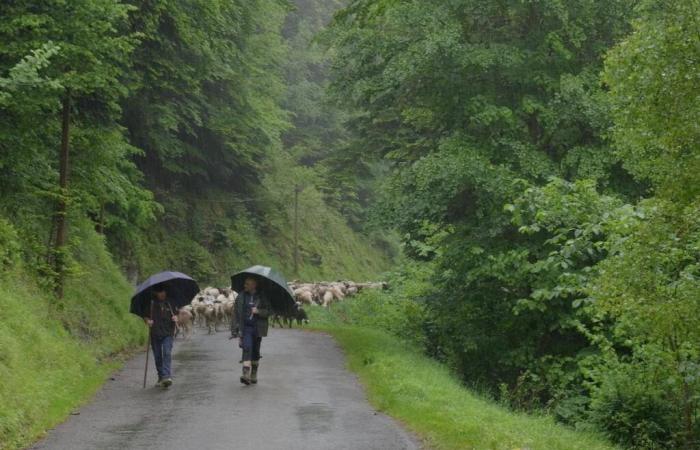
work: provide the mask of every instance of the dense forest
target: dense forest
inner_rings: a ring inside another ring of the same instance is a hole
[[[628,449],[697,448],[700,444],[700,118],[700,0],[503,0],[295,0],[83,0],[13,1],[0,4],[0,285],[8,295],[30,284],[47,303],[69,310],[95,268],[121,292],[148,273],[171,266],[208,282],[222,282],[236,268],[252,262],[270,263],[299,278],[377,278],[389,269],[390,292],[360,298],[377,313],[362,319],[393,331],[451,368],[465,384],[518,410],[546,412],[572,427],[599,432]],[[114,338],[118,326],[87,333],[98,312],[89,310],[79,319],[60,319],[53,333],[100,344],[100,358],[134,343]],[[30,422],[37,405],[0,426],[0,437],[17,424]],[[0,374],[19,368],[21,357],[0,358]],[[18,344],[0,331],[0,341],[6,349]],[[112,288],[96,284],[90,295]]]
[[[59,286],[71,268],[72,228],[89,225],[104,236],[108,248],[132,281],[160,266],[179,266],[202,279],[222,281],[234,267],[259,259],[292,269],[293,200],[296,192],[301,264],[297,276],[357,275],[367,277],[386,266],[385,254],[374,251],[350,229],[332,199],[337,192],[322,168],[312,167],[320,147],[330,147],[323,116],[320,85],[305,87],[303,83],[322,83],[308,73],[318,58],[307,44],[337,6],[330,4],[303,16],[284,2],[179,1],[125,2],[87,0],[78,2],[9,2],[2,7],[2,122],[2,209],[5,226],[18,234],[24,260]],[[378,248],[392,248],[377,234]]]
[[[348,165],[370,155],[392,167],[377,191],[372,221],[399,231],[408,261],[394,275],[395,292],[385,308],[398,314],[380,314],[398,334],[407,335],[454,369],[467,384],[486,391],[517,409],[551,411],[559,420],[577,427],[601,430],[613,440],[630,448],[699,448],[700,278],[700,130],[697,124],[700,103],[700,1],[633,1],[544,0],[535,2],[471,0],[444,1],[439,9],[427,1],[356,1],[337,14],[327,36],[333,49],[331,94],[346,112],[349,138],[345,156]]]

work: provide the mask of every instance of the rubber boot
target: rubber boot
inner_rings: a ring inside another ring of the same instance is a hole
[[[252,364],[251,372],[250,377],[250,382],[253,384],[257,384],[257,374],[259,365],[259,361],[253,361]]]
[[[244,366],[243,369],[242,374],[240,378],[240,382],[244,384],[249,385],[251,382],[250,374],[251,372],[251,368],[249,367]]]

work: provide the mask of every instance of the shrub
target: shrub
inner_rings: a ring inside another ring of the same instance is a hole
[[[662,375],[666,372],[660,363],[648,361],[637,360],[633,362],[612,362],[598,368],[599,385],[592,390],[590,420],[613,441],[638,449],[656,449],[660,446],[674,448],[674,435],[679,432],[678,414],[670,400],[670,391],[664,382],[666,377]]]

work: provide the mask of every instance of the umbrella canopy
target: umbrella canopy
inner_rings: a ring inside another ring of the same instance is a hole
[[[281,273],[267,266],[255,265],[235,274],[231,278],[232,288],[237,292],[242,292],[245,279],[251,276],[260,280],[261,284],[260,288],[264,291],[271,303],[273,310],[278,311],[285,311],[294,306],[294,294],[288,286],[285,278]]]
[[[135,293],[131,300],[130,312],[144,318],[149,309],[152,296],[153,288],[159,285],[163,286],[167,292],[167,296],[173,306],[179,308],[188,304],[200,290],[196,282],[189,276],[179,272],[167,271],[153,275],[136,287]]]

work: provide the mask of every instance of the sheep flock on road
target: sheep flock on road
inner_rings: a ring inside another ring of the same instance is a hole
[[[313,283],[294,281],[287,284],[295,297],[295,305],[287,311],[272,311],[269,319],[272,326],[292,327],[294,322],[299,326],[309,321],[304,306],[317,306],[328,307],[333,303],[353,296],[365,289],[386,289],[388,285],[384,282],[376,282],[358,283],[350,281],[319,282]],[[225,288],[206,287],[197,294],[190,303],[178,311],[178,322],[176,336],[181,335],[186,339],[194,333],[196,328],[206,329],[208,334],[215,333],[221,329],[228,330],[232,316],[236,299],[238,294],[231,287]]]

